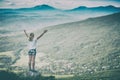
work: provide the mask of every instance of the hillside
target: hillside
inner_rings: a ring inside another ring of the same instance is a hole
[[[69,23],[52,26],[44,28],[35,32],[36,36],[37,36],[43,32],[43,30],[47,29],[48,31],[38,42],[37,54],[36,61],[36,66],[38,70],[45,74],[75,74],[80,75],[86,73],[93,73],[106,70],[110,70],[119,69],[120,67],[120,59],[119,61],[120,55],[120,38],[119,40],[120,34],[120,13],[110,15],[101,17],[91,18],[87,19],[87,20]],[[13,61],[10,65],[14,67],[14,69],[19,70],[28,68],[27,67],[27,60],[24,59],[28,59],[27,54],[27,50],[26,46],[27,44],[27,40],[24,34],[23,33],[19,34],[15,34],[11,36],[3,36],[0,41],[1,45],[0,50],[4,53],[0,55],[8,55],[3,52],[13,51],[12,54],[14,54],[15,58],[10,61]],[[7,58],[3,59],[3,56],[0,61],[4,62],[6,60],[10,60]],[[3,45],[2,46],[3,43],[7,43]],[[12,55],[11,59],[14,56]],[[2,68],[2,63],[1,66]]]
[[[119,28],[120,22],[120,13],[116,13],[116,14],[106,16],[95,18],[91,18],[83,21],[64,24],[58,25],[51,27],[45,28],[49,30],[49,32],[40,40],[39,45],[38,51],[45,52],[48,56],[49,57],[53,59],[51,61],[54,66],[59,66],[60,70],[62,68],[63,71],[69,72],[70,68],[72,73],[72,70],[74,70],[79,73],[85,72],[89,72],[91,73],[95,71],[107,70],[111,69],[115,69],[120,67],[119,62],[120,52],[120,48],[119,43],[120,45],[120,38],[119,40],[120,34],[120,26]],[[61,64],[63,65],[58,65]]]

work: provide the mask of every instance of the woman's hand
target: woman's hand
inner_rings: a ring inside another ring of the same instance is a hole
[[[26,32],[26,30],[23,31]]]
[[[45,33],[49,30],[44,30],[44,34]]]

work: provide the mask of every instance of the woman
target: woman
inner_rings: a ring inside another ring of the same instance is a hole
[[[28,62],[29,67],[29,71],[35,71],[35,64],[36,50],[36,46],[37,40],[41,38],[47,31],[48,30],[44,30],[44,31],[41,35],[36,38],[34,38],[34,33],[30,33],[30,35],[27,34],[25,29],[24,32],[27,37],[29,41],[29,46],[28,44],[29,48],[28,54],[29,56],[29,64]]]

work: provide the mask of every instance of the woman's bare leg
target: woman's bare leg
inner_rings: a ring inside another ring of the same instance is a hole
[[[31,65],[32,57],[33,56],[29,55],[29,60],[28,64],[29,66],[29,70],[31,70]]]
[[[35,57],[37,56],[33,55],[32,58],[32,69],[35,70]]]

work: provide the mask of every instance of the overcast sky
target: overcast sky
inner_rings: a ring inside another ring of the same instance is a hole
[[[120,7],[120,0],[0,0],[0,8],[21,8],[28,7],[32,7],[37,5],[46,4],[53,6],[57,8],[64,9],[69,9],[74,8],[80,6],[94,7],[99,6],[103,6],[112,5],[118,7]]]

